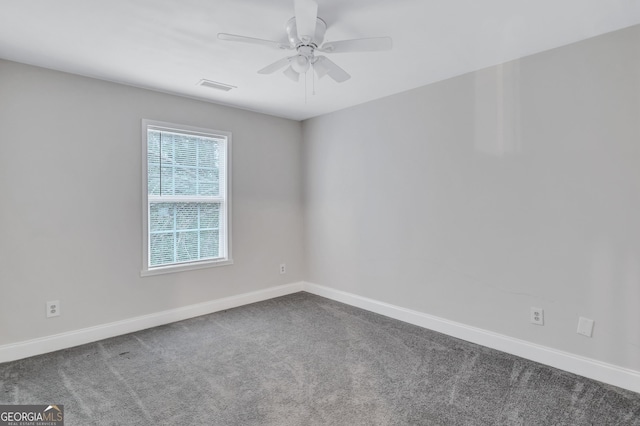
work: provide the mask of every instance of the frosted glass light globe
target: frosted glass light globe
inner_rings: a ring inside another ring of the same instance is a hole
[[[310,66],[309,61],[306,57],[302,55],[298,55],[291,63],[292,68],[297,72],[301,74],[306,72],[309,68]]]

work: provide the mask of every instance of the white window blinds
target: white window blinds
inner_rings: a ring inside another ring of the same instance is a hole
[[[226,199],[226,170],[227,136],[211,134],[152,125],[147,125],[147,177],[148,269],[186,263],[223,259],[227,258]]]

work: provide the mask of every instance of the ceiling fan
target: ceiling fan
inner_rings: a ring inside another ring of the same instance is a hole
[[[271,74],[285,67],[284,74],[292,80],[298,82],[300,75],[312,69],[320,79],[327,75],[340,84],[351,77],[347,72],[325,56],[316,54],[316,52],[329,53],[359,52],[388,50],[392,48],[392,39],[388,37],[381,37],[365,38],[328,42],[323,44],[325,34],[327,27],[326,22],[317,16],[318,6],[315,0],[294,0],[295,16],[288,21],[285,28],[288,38],[288,42],[281,42],[225,33],[218,33],[218,39],[223,40],[241,42],[264,45],[284,50],[297,50],[295,55],[283,58],[259,70],[259,74]]]

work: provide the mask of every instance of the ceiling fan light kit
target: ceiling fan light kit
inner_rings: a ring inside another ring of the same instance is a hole
[[[301,74],[302,73],[306,73],[310,66],[310,61],[308,57],[305,55],[301,54],[297,56],[291,61],[291,67],[297,72]]]
[[[299,80],[299,76],[300,74],[294,70],[293,69],[292,67],[289,67],[283,72],[285,76],[296,82],[300,81]]]
[[[299,81],[300,74],[305,74],[309,69],[313,70],[319,79],[327,75],[340,84],[351,77],[347,72],[324,55],[316,55],[316,51],[327,53],[366,52],[388,50],[392,49],[392,41],[390,37],[380,37],[345,40],[323,43],[327,27],[326,22],[317,16],[318,6],[314,0],[294,0],[295,16],[288,21],[285,27],[289,44],[280,42],[224,33],[217,34],[220,40],[258,44],[285,50],[296,50],[296,54],[279,60],[259,70],[259,74],[271,74],[284,68],[283,74],[295,82]]]

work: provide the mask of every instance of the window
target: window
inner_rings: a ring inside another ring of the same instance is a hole
[[[143,120],[143,197],[144,261],[142,275],[170,272],[231,263],[230,253],[229,210],[229,164],[231,133],[183,126],[147,120]]]

